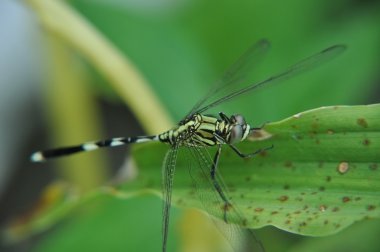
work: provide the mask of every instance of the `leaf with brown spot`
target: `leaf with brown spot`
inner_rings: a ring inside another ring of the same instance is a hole
[[[273,144],[275,148],[266,151],[265,155],[258,155],[245,162],[235,155],[227,147],[223,149],[218,169],[229,187],[235,189],[229,193],[234,204],[242,211],[248,227],[255,228],[261,227],[270,223],[280,228],[305,235],[326,235],[336,233],[368,215],[372,218],[380,218],[380,202],[376,199],[380,198],[380,171],[374,168],[380,161],[380,104],[364,106],[344,106],[326,107],[303,112],[299,118],[292,116],[280,122],[266,124],[264,130],[272,136],[263,140],[258,140],[251,136],[251,140],[236,145],[242,152],[247,153]],[[141,173],[140,179],[155,178],[157,184],[150,189],[160,190],[160,163],[165,152],[165,146],[153,144],[135,147],[134,154]],[[178,159],[173,198],[181,198],[187,202],[187,206],[201,207],[196,195],[189,197],[187,192],[191,187],[191,180],[188,176],[186,159]],[[288,218],[280,209],[281,207],[298,216],[292,222],[285,224]],[[133,184],[125,185],[126,190],[136,189],[141,182],[137,180]],[[357,118],[364,118],[368,127],[358,127]],[[368,146],[363,146],[361,139],[367,139],[372,143]],[[253,220],[254,213],[260,213],[260,221]],[[315,218],[313,213],[323,214],[323,218]],[[146,158],[153,151],[158,157]],[[370,211],[361,211],[368,208],[369,204],[375,207]],[[312,126],[318,118],[318,128]],[[306,225],[302,225],[302,220],[308,220]],[[308,211],[303,210],[305,205],[309,206]],[[318,145],[315,144],[315,138],[320,140]],[[213,155],[214,149],[210,147],[210,154]],[[361,200],[352,202],[355,198],[361,198]],[[228,151],[229,155],[222,155]],[[246,177],[250,178],[248,184]],[[309,134],[312,127],[313,133]]]

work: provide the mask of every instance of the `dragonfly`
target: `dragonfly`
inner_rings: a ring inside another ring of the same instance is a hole
[[[204,209],[213,216],[220,216],[222,221],[215,221],[222,232],[226,237],[234,251],[265,251],[263,246],[250,229],[244,231],[241,227],[244,223],[244,219],[238,208],[229,197],[228,189],[219,171],[219,162],[223,146],[229,146],[240,158],[250,158],[273,147],[273,145],[247,153],[242,153],[236,145],[246,139],[251,134],[262,129],[262,127],[254,127],[247,123],[242,115],[237,114],[229,116],[222,112],[217,116],[205,115],[206,111],[216,106],[263,87],[277,83],[314,68],[330,60],[343,52],[347,46],[339,44],[331,46],[298,62],[281,72],[261,81],[246,84],[248,74],[268,51],[270,44],[268,40],[262,39],[249,47],[247,51],[233,64],[227,69],[220,79],[212,87],[179,122],[176,126],[160,134],[147,136],[123,137],[118,137],[105,140],[88,142],[77,145],[35,152],[31,156],[31,162],[42,162],[48,159],[96,150],[101,148],[121,146],[131,144],[156,141],[169,145],[170,147],[165,156],[162,168],[163,219],[162,230],[162,252],[167,251],[168,230],[172,196],[173,183],[177,158],[180,151],[185,150],[189,170],[197,193]],[[213,157],[208,150],[212,148],[216,149]]]

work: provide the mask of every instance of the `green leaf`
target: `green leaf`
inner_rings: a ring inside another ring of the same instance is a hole
[[[248,153],[274,144],[274,148],[250,159],[242,160],[226,147],[222,153],[219,169],[229,189],[232,200],[242,213],[246,226],[254,228],[270,225],[292,232],[305,235],[318,236],[333,234],[361,219],[378,218],[380,214],[380,172],[379,166],[380,158],[380,104],[362,106],[343,106],[325,107],[304,112],[279,122],[268,124],[260,131],[238,146],[243,152]],[[168,147],[158,144],[144,144],[134,148],[133,154],[140,172],[138,179],[134,182],[123,186],[124,190],[133,190],[147,187],[159,191],[161,187],[161,163]],[[191,185],[192,181],[187,171],[188,159],[179,157],[174,181],[173,202],[176,206],[193,207],[202,207]]]

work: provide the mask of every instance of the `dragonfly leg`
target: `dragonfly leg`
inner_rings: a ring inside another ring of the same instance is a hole
[[[265,122],[259,127],[254,127],[250,128],[250,131],[259,130],[260,130],[265,127],[265,125],[269,123],[269,121],[266,122]]]
[[[231,204],[226,197],[221,187],[216,178],[216,174],[219,160],[222,148],[221,145],[218,145],[218,149],[214,157],[214,158],[210,173],[213,184],[214,187],[223,201],[224,202],[223,209],[223,218],[226,223],[227,223],[227,212],[232,205]]]
[[[245,158],[249,158],[260,153],[264,151],[266,151],[273,148],[274,147],[273,144],[271,146],[261,149],[256,150],[255,152],[246,154],[241,152],[238,148],[231,144],[228,144],[228,146],[232,148],[240,157]]]

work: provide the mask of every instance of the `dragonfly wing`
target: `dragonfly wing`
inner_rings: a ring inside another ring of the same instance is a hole
[[[226,211],[225,203],[213,186],[214,181],[211,178],[210,171],[213,161],[206,147],[187,147],[186,150],[188,153],[189,159],[188,163],[189,167],[189,172],[196,191],[196,193],[205,211],[215,217],[219,218],[220,220],[213,218],[215,224],[223,235],[228,240],[234,252],[240,252],[242,251],[249,252],[265,251],[260,241],[255,236],[251,230],[245,229],[242,227],[246,221],[244,220],[237,207],[229,197],[228,190],[221,176],[217,170],[216,175],[216,181],[220,186],[229,201],[228,210]],[[226,216],[227,224],[223,220]]]
[[[163,246],[162,251],[165,252],[167,243],[169,223],[171,203],[173,185],[173,181],[175,170],[178,150],[178,146],[173,146],[166,154],[163,164],[162,173],[162,182],[163,204],[163,221],[162,228],[163,228],[162,232]]]
[[[280,82],[280,81],[285,80],[312,69],[328,61],[341,54],[346,49],[346,45],[334,45],[319,52],[305,59],[298,62],[284,71],[265,80],[255,83],[246,86],[228,94],[220,98],[215,99],[205,106],[198,109],[196,113],[202,113],[207,110],[221,103],[225,102],[245,93],[247,93],[260,87]]]
[[[235,84],[243,81],[246,77],[248,73],[254,69],[255,65],[262,61],[263,56],[264,56],[270,47],[270,43],[264,39],[262,39],[252,45],[238,60],[225,71],[223,75],[214,85],[204,97],[198,101],[192,109],[185,118],[190,118],[193,114],[197,112],[198,108],[205,104],[207,101],[214,100],[218,97],[220,97],[231,92],[229,87],[231,87]]]

